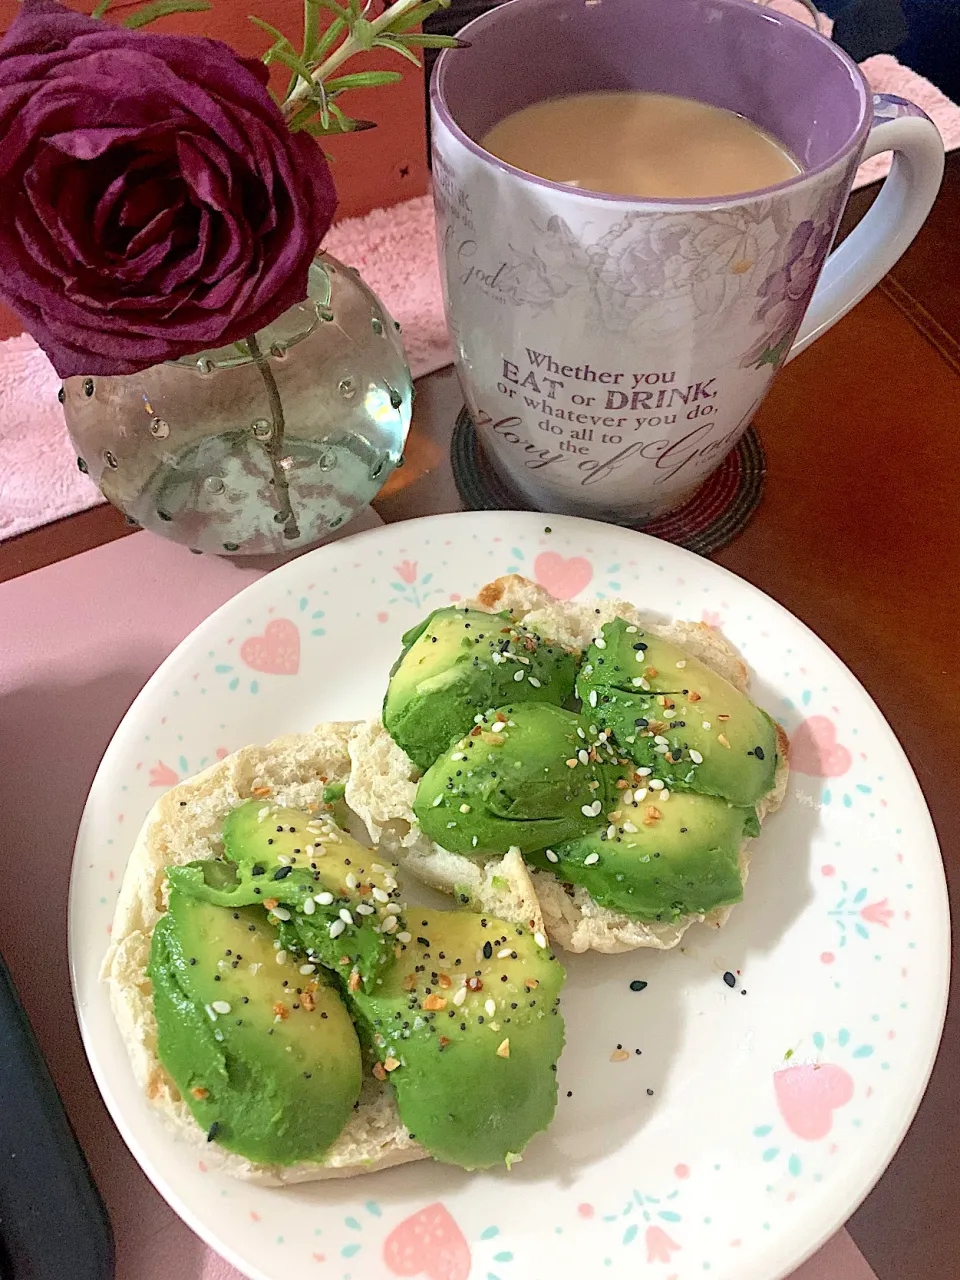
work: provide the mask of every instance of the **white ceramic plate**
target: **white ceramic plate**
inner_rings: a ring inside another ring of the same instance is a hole
[[[70,904],[70,957],[83,1036],[99,1086],[127,1143],[159,1191],[202,1237],[255,1280],[382,1280],[397,1275],[449,1280],[575,1280],[587,1276],[769,1280],[786,1275],[844,1221],[879,1177],[914,1115],[932,1066],[946,1006],[949,924],[943,871],[932,825],[915,778],[891,730],[855,678],[812,633],[768,597],[709,562],[659,541],[607,525],[535,514],[480,513],[438,517],[377,529],[314,552],[261,579],[207,619],[165,662],[126,715],[96,775],[78,837]],[[791,733],[794,765],[786,804],[758,840],[745,900],[722,933],[694,927],[676,952],[570,956],[564,1008],[569,1042],[560,1063],[560,1103],[555,1121],[511,1172],[471,1175],[427,1161],[359,1179],[279,1190],[257,1188],[216,1175],[167,1133],[136,1089],[98,974],[121,877],[139,825],[161,790],[239,746],[328,720],[375,716],[403,632],[426,613],[511,570],[529,575],[562,597],[621,596],[669,615],[720,625],[752,665],[752,695]]]

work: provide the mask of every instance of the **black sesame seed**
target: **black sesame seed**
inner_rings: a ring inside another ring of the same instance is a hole
[[[648,983],[642,980],[632,980],[629,985],[631,991],[638,992],[643,990],[647,987]]]
[[[206,1139],[208,1143],[213,1142],[220,1130],[220,1123],[215,1121],[210,1126],[207,1132]]]
[[[492,958],[492,944],[488,941],[484,943],[482,954],[483,953],[484,958],[488,960]]]
[[[292,867],[288,866],[284,866],[276,870],[272,878],[275,881],[279,881],[288,877],[292,871]]]
[[[754,748],[754,753],[757,759],[764,760],[765,756],[763,749],[758,746]]]
[[[647,1096],[650,1097],[654,1096],[654,1090],[650,1088],[649,1087],[646,1091]]]
[[[723,975],[723,982],[730,988],[734,988],[736,985],[736,977],[732,972],[726,971]]]

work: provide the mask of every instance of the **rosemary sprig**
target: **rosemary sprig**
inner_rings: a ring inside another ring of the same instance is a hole
[[[370,18],[371,0],[304,0],[304,17],[301,47],[272,25],[253,15],[249,19],[273,38],[262,60],[269,65],[277,62],[291,70],[291,77],[281,107],[293,131],[304,130],[316,136],[353,132],[375,127],[371,122],[347,116],[335,99],[351,89],[375,87],[393,83],[402,78],[400,72],[387,70],[340,73],[340,68],[357,54],[379,48],[420,65],[415,49],[457,47],[464,43],[455,38],[412,30],[438,9],[448,7],[451,0],[396,0],[375,18]],[[320,10],[329,12],[333,16],[324,31],[320,31]]]

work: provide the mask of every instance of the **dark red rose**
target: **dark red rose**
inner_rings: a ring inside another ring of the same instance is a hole
[[[335,212],[336,194],[323,154],[310,136],[291,133],[266,89],[267,69],[215,40],[127,31],[67,10],[52,0],[27,0],[0,47],[0,292],[46,352],[60,376],[130,373],[161,361],[236,341],[269,323],[305,296],[308,268]]]

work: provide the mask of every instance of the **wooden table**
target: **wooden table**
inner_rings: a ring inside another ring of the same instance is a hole
[[[960,154],[949,159],[944,188],[927,226],[889,278],[836,327],[784,371],[756,420],[769,460],[764,501],[745,532],[714,558],[773,596],[820,634],[870,690],[905,746],[933,811],[957,911],[960,907],[960,826],[956,632],[960,623],[960,235]],[[951,1280],[960,1275],[960,1216],[956,1211],[960,1145],[960,1004],[955,988],[940,1057],[915,1123],[880,1184],[847,1225],[880,1280]],[[450,431],[461,402],[453,372],[447,369],[421,380],[405,466],[394,474],[375,504],[387,522],[461,508],[448,461]],[[0,582],[129,533],[119,512],[102,506],[0,544]],[[873,196],[869,191],[857,196],[846,220],[851,226]]]

